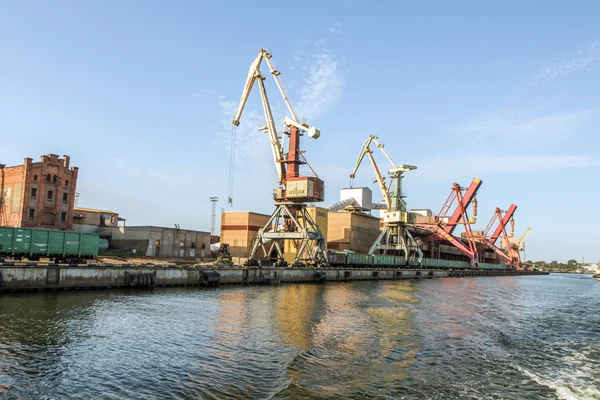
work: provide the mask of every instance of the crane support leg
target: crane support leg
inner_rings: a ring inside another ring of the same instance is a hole
[[[376,254],[379,250],[383,255],[388,251],[403,251],[407,262],[409,258],[409,248],[407,245],[407,240],[405,236],[406,230],[404,225],[394,225],[390,224],[385,226],[384,230],[381,231],[377,238],[371,246],[368,253],[371,254]]]
[[[276,209],[263,228],[259,229],[248,261],[248,265],[258,265],[257,250],[267,244],[271,243],[271,250],[275,248],[278,265],[285,265],[285,256],[280,242],[293,241],[298,245],[294,259],[294,264],[315,265],[327,263],[325,239],[308,212],[305,204],[283,202],[276,204]],[[271,253],[262,255],[266,257],[271,257]]]

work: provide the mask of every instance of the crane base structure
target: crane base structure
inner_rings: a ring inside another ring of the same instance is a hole
[[[252,266],[260,265],[256,255],[259,248],[263,250],[264,256],[269,257],[275,252],[277,260],[274,266],[287,266],[284,255],[284,241],[292,241],[296,250],[293,266],[322,266],[327,264],[326,249],[326,241],[316,224],[308,212],[306,204],[290,202],[277,202],[275,211],[262,229],[260,228],[254,240],[252,250],[247,265]]]
[[[407,265],[420,266],[422,262],[423,254],[421,250],[419,241],[414,238],[408,230],[405,223],[387,223],[375,241],[371,246],[369,250],[369,254],[378,254],[378,252],[385,254],[388,252],[395,252],[397,253],[402,251],[405,257]],[[395,214],[402,214],[407,215],[407,213],[395,212]],[[387,214],[392,214],[392,212],[388,212]]]

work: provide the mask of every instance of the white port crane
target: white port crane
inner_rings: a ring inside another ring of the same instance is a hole
[[[326,263],[325,239],[306,209],[306,203],[324,201],[324,184],[307,162],[300,148],[300,137],[306,134],[316,140],[320,135],[320,130],[299,122],[279,78],[280,72],[275,69],[271,61],[272,54],[261,48],[259,54],[251,65],[237,111],[232,121],[233,126],[238,126],[242,113],[255,82],[258,84],[267,127],[260,128],[268,133],[272,154],[278,178],[279,187],[275,189],[274,197],[276,209],[265,226],[258,231],[248,263],[252,265],[258,264],[257,251],[260,247],[267,258],[275,253],[278,265],[286,265],[282,244],[289,240],[296,251],[293,263],[316,265]],[[283,133],[289,137],[288,152],[285,151],[277,131],[264,83],[265,78],[260,69],[263,60],[266,62],[292,118],[284,117],[284,123],[288,130]],[[301,176],[300,165],[307,165],[314,176]],[[267,251],[266,245],[270,245]]]
[[[416,166],[402,164],[397,165],[384,148],[384,144],[380,143],[377,136],[371,135],[363,144],[354,168],[349,178],[353,179],[366,154],[373,168],[378,185],[382,194],[386,209],[383,213],[385,227],[370,248],[368,253],[373,254],[379,251],[384,253],[389,250],[403,250],[408,263],[421,263],[422,255],[418,241],[414,239],[406,227],[408,220],[407,207],[402,195],[401,184],[404,172],[415,170]],[[373,141],[393,167],[387,171],[391,181],[392,190],[389,189],[380,171],[374,158],[370,147]]]

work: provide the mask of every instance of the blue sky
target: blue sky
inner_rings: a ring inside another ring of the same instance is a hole
[[[600,261],[600,231],[592,221],[599,194],[598,127],[600,123],[600,3],[593,1],[414,2],[328,0],[296,2],[106,1],[0,2],[0,103],[1,161],[11,166],[46,153],[68,154],[79,168],[79,206],[112,209],[136,225],[159,225],[210,230],[210,196],[220,196],[219,208],[271,213],[271,192],[277,181],[266,135],[254,129],[264,122],[257,92],[253,93],[238,128],[233,208],[227,206],[231,121],[250,64],[262,46],[271,51],[291,100],[301,116],[321,129],[321,138],[303,142],[309,162],[326,183],[326,206],[338,200],[340,188],[349,186],[349,175],[362,142],[372,133],[378,135],[396,162],[419,166],[405,175],[404,186],[409,207],[440,209],[454,181],[467,186],[475,176],[481,178],[478,228],[483,230],[495,208],[517,204],[516,235],[532,227],[526,254],[527,259]],[[285,111],[272,80],[266,82],[279,126]],[[380,197],[368,165],[363,166],[353,185],[370,185],[378,201]]]

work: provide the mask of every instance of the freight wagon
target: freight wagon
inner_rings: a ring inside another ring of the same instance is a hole
[[[407,267],[405,258],[401,256],[385,255],[376,255],[339,251],[328,251],[328,264],[335,267],[369,268],[392,268]]]
[[[471,269],[469,262],[463,261],[459,261],[440,259],[424,258],[422,264],[423,268],[436,269],[449,269],[456,270],[467,269]],[[499,264],[485,263],[480,262],[477,267],[482,270],[507,270],[511,269],[507,265],[503,264]]]
[[[98,256],[99,240],[99,236],[94,234],[57,230],[50,230],[31,228],[22,228],[0,227],[0,262],[5,258],[10,258],[16,260],[20,260],[24,258],[31,260],[38,260],[42,257],[47,257],[52,259],[56,262],[81,263]]]
[[[389,268],[416,267],[432,269],[443,269],[454,270],[471,269],[470,263],[463,261],[458,261],[441,259],[423,258],[421,265],[407,265],[405,258],[401,256],[385,255],[374,255],[357,253],[340,251],[328,251],[328,264],[335,267],[371,268]],[[486,270],[506,270],[510,269],[507,265],[501,264],[479,263],[479,269]]]

